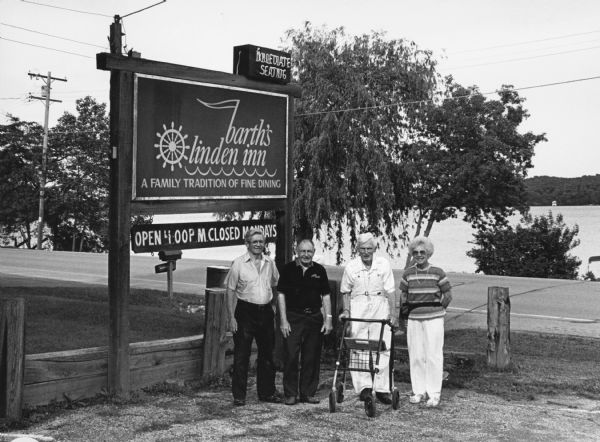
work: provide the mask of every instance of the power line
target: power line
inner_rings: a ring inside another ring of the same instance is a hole
[[[25,45],[40,48],[49,50],[78,56],[88,58],[95,58],[90,56],[78,53],[67,51],[62,50],[44,46],[28,43],[16,40],[9,39],[0,36],[0,39]]]
[[[435,100],[430,99],[425,100],[419,100],[403,101],[382,105],[358,107],[345,109],[322,111],[309,112],[300,114],[296,114],[296,117],[319,115],[334,113],[340,113],[376,109],[406,105],[431,103]],[[600,79],[600,75],[589,77],[562,81],[514,88],[512,90],[517,91],[540,88],[567,84],[585,81]],[[456,100],[473,96],[474,94],[469,93],[464,95],[443,98],[445,100]],[[488,95],[497,94],[499,90],[484,92],[478,92],[474,95]]]
[[[523,57],[515,58],[492,62],[482,63],[475,64],[451,67],[445,68],[448,70],[452,70],[465,68],[476,67],[499,64],[517,61],[523,61],[541,58],[552,56],[568,54],[569,53],[581,52],[600,48],[600,45],[590,47],[571,50],[539,55],[535,56]]]
[[[80,10],[73,9],[52,5],[41,3],[36,2],[28,0],[21,0],[22,2],[43,6],[74,12],[91,15],[95,15],[100,16],[112,18],[112,16],[110,15],[99,13]]]
[[[461,53],[481,51],[485,50],[502,48],[507,47],[511,47],[533,43],[562,39],[577,36],[587,35],[596,33],[600,33],[600,29],[581,33],[567,34],[560,36],[546,38],[506,44],[492,46],[480,48],[467,49],[462,51],[450,52],[452,54],[457,54]]]
[[[0,25],[17,29],[24,30],[30,32],[47,36],[68,41],[99,48],[105,49],[108,47],[93,44],[72,39],[49,34],[34,30],[26,28],[8,24],[0,22]]]

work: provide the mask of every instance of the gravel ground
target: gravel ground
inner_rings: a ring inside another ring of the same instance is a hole
[[[127,403],[110,402],[60,411],[28,427],[27,434],[48,436],[57,441],[216,441],[230,440],[253,441],[268,440],[329,441],[367,440],[520,441],[567,441],[600,440],[600,402],[570,395],[537,395],[530,400],[507,400],[495,395],[478,393],[470,390],[447,388],[443,390],[441,404],[436,410],[408,403],[409,384],[396,383],[402,395],[398,411],[378,403],[376,417],[366,417],[362,403],[353,392],[347,390],[345,399],[333,414],[329,412],[327,397],[329,384],[326,377],[317,395],[323,400],[318,405],[300,404],[293,406],[257,402],[254,384],[250,386],[247,406],[233,408],[229,387],[224,385],[158,389],[142,392]]]

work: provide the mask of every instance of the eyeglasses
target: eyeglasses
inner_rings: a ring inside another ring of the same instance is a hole
[[[425,255],[428,253],[424,250],[413,250],[412,253],[414,255]]]
[[[370,248],[359,248],[358,250],[361,252],[370,252],[374,250],[372,247],[368,247]]]

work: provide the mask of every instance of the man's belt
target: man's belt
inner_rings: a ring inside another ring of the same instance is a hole
[[[351,298],[362,295],[367,296],[384,296],[384,293],[380,291],[376,292],[352,292],[351,294]]]
[[[295,313],[300,314],[315,314],[321,311],[321,309],[319,308],[312,308],[309,307],[305,308],[290,308],[289,310]]]

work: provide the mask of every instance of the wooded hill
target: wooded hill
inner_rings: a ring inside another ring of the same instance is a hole
[[[526,179],[525,182],[527,193],[527,201],[530,206],[550,206],[554,200],[559,206],[572,205],[600,205],[600,174],[592,176],[586,176],[575,178],[565,178],[545,176],[534,177]]]

